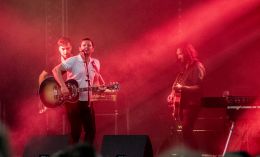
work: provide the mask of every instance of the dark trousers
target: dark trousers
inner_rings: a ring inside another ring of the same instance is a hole
[[[79,142],[82,128],[83,128],[84,134],[84,141],[92,145],[93,145],[95,136],[95,131],[96,133],[95,126],[95,117],[94,110],[92,105],[89,106],[87,101],[78,101],[77,103],[73,104],[66,104],[66,106],[67,114],[70,125],[70,144],[74,144]]]
[[[185,146],[189,147],[189,148],[197,150],[198,148],[198,144],[196,140],[195,139],[193,129],[194,129],[194,125],[197,119],[200,109],[201,109],[199,105],[194,105],[196,106],[188,106],[182,111],[183,113],[182,122],[183,138]]]

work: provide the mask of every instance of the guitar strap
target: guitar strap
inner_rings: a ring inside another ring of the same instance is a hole
[[[174,88],[175,87],[177,83],[183,85],[184,85],[184,84],[186,81],[188,77],[192,70],[190,69],[192,69],[191,66],[192,66],[191,64],[188,68],[178,74],[173,84],[172,88]]]

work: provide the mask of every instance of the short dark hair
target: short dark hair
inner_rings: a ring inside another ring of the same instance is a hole
[[[82,41],[80,42],[88,40],[89,41],[91,41],[93,48],[94,46],[94,42],[91,40],[93,39],[91,39],[87,37],[80,40]]]
[[[70,44],[71,44],[71,40],[67,37],[63,37],[59,38],[59,40],[57,41],[57,45],[60,46],[64,46]]]

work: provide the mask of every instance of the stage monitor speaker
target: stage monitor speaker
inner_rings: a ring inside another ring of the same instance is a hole
[[[104,135],[102,143],[101,152],[102,156],[105,157],[153,157],[153,152],[151,142],[148,136],[146,135]]]
[[[67,135],[53,135],[49,136],[41,136],[33,137],[26,145],[24,150],[23,157],[49,157],[54,153],[60,150],[61,150],[65,149],[68,145],[68,140]]]

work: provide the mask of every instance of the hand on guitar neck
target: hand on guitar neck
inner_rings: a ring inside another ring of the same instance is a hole
[[[62,95],[64,96],[68,96],[70,93],[70,92],[67,86],[65,85],[63,86],[61,86],[60,89]]]
[[[184,86],[178,83],[173,87],[174,92],[175,91],[176,93],[176,91],[181,92],[181,91],[183,87]]]

